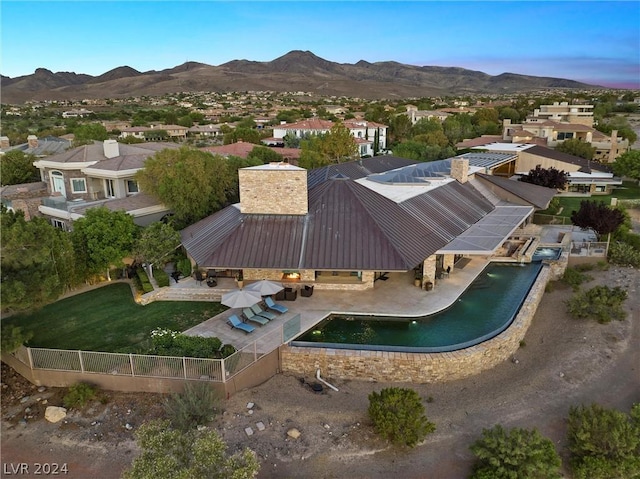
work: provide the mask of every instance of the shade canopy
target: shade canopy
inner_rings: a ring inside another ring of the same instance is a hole
[[[221,304],[234,308],[244,308],[252,306],[261,301],[261,296],[259,292],[251,291],[244,289],[237,289],[224,294],[223,293]]]
[[[262,296],[267,296],[275,294],[283,290],[285,288],[279,283],[267,280],[261,280],[246,286],[245,290],[254,292],[258,292]]]

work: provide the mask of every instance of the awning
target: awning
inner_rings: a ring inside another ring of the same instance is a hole
[[[503,243],[534,211],[533,206],[515,206],[496,206],[494,210],[485,216],[444,247],[436,252],[436,254],[473,254],[478,255],[487,254],[493,254]]]

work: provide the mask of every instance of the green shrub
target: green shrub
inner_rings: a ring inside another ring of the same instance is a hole
[[[184,432],[194,428],[199,425],[204,425],[213,419],[216,413],[220,411],[220,397],[215,391],[210,384],[203,382],[186,382],[183,393],[173,394],[164,401],[164,408],[173,428],[180,430]]]
[[[237,351],[235,347],[233,345],[229,344],[224,344],[221,349],[220,352],[222,358],[226,358],[231,355],[235,353]]]
[[[563,276],[562,281],[573,288],[574,291],[578,291],[582,283],[589,281],[593,279],[593,277],[589,275],[585,274],[577,268],[568,267],[565,271]]]
[[[5,353],[11,353],[17,350],[26,342],[33,337],[33,333],[31,331],[24,333],[21,327],[10,325],[3,325],[1,331],[0,352]]]
[[[482,437],[471,446],[471,450],[477,456],[477,461],[474,467],[473,479],[533,479],[542,478],[549,479],[561,477],[560,470],[561,460],[551,440],[542,436],[536,429],[530,430],[514,428],[508,432],[503,429],[501,425],[497,425],[490,429],[484,429]]]
[[[593,318],[602,323],[607,323],[613,320],[624,320],[627,314],[622,307],[623,302],[627,299],[627,291],[619,287],[611,288],[605,285],[601,285],[584,292],[577,293],[570,299],[566,303],[568,312],[575,318]]]
[[[402,444],[413,447],[430,433],[435,432],[435,425],[428,420],[424,413],[424,407],[416,390],[394,387],[382,389],[380,393],[372,392],[369,396],[369,405],[368,412],[376,431],[391,442],[398,444]]]
[[[96,390],[92,385],[85,383],[77,383],[69,387],[67,394],[63,397],[63,403],[66,408],[74,408],[78,409],[84,406],[89,401],[95,398],[97,394]]]
[[[154,269],[153,275],[159,287],[165,287],[169,286],[170,282],[169,276],[165,271],[158,269]]]
[[[141,268],[139,268],[136,273],[139,280],[143,292],[146,293],[153,291],[153,287],[150,282],[147,273]]]
[[[628,243],[624,242],[616,242],[610,244],[608,253],[609,261],[613,264],[624,266],[631,266],[636,268],[640,267],[640,249],[637,249]]]
[[[629,416],[619,411],[606,409],[599,405],[593,404],[589,406],[574,407],[570,409],[568,424],[568,439],[571,456],[571,465],[576,479],[623,479],[640,477],[640,404],[635,404]]]
[[[176,269],[180,272],[181,272],[183,276],[188,277],[190,276],[192,272],[192,268],[191,261],[187,258],[182,258],[177,262]]]
[[[218,337],[209,337],[189,336],[173,331],[159,328],[151,331],[152,347],[150,353],[155,355],[201,358],[220,358],[222,342]]]

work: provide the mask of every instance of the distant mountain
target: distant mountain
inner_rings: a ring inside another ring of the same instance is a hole
[[[188,62],[170,69],[142,73],[128,66],[119,67],[96,77],[88,75],[65,72],[54,73],[41,67],[33,74],[15,78],[1,76],[2,102],[19,104],[29,100],[49,100],[112,98],[146,95],[157,95],[188,91],[302,91],[325,95],[339,95],[371,99],[476,94],[516,93],[546,88],[590,88],[594,86],[567,79],[531,76],[508,73],[492,76],[482,72],[456,67],[416,66],[390,61],[370,63],[362,59],[354,64],[344,64],[328,61],[308,51],[295,50],[268,62],[235,60],[216,66],[195,62]]]

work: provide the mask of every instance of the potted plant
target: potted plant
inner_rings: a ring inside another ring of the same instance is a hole
[[[236,278],[237,284],[239,289],[243,288],[243,285],[244,283],[242,271],[241,271],[236,274]]]
[[[417,287],[421,287],[422,283],[423,275],[422,273],[416,272],[414,278],[414,285]]]

